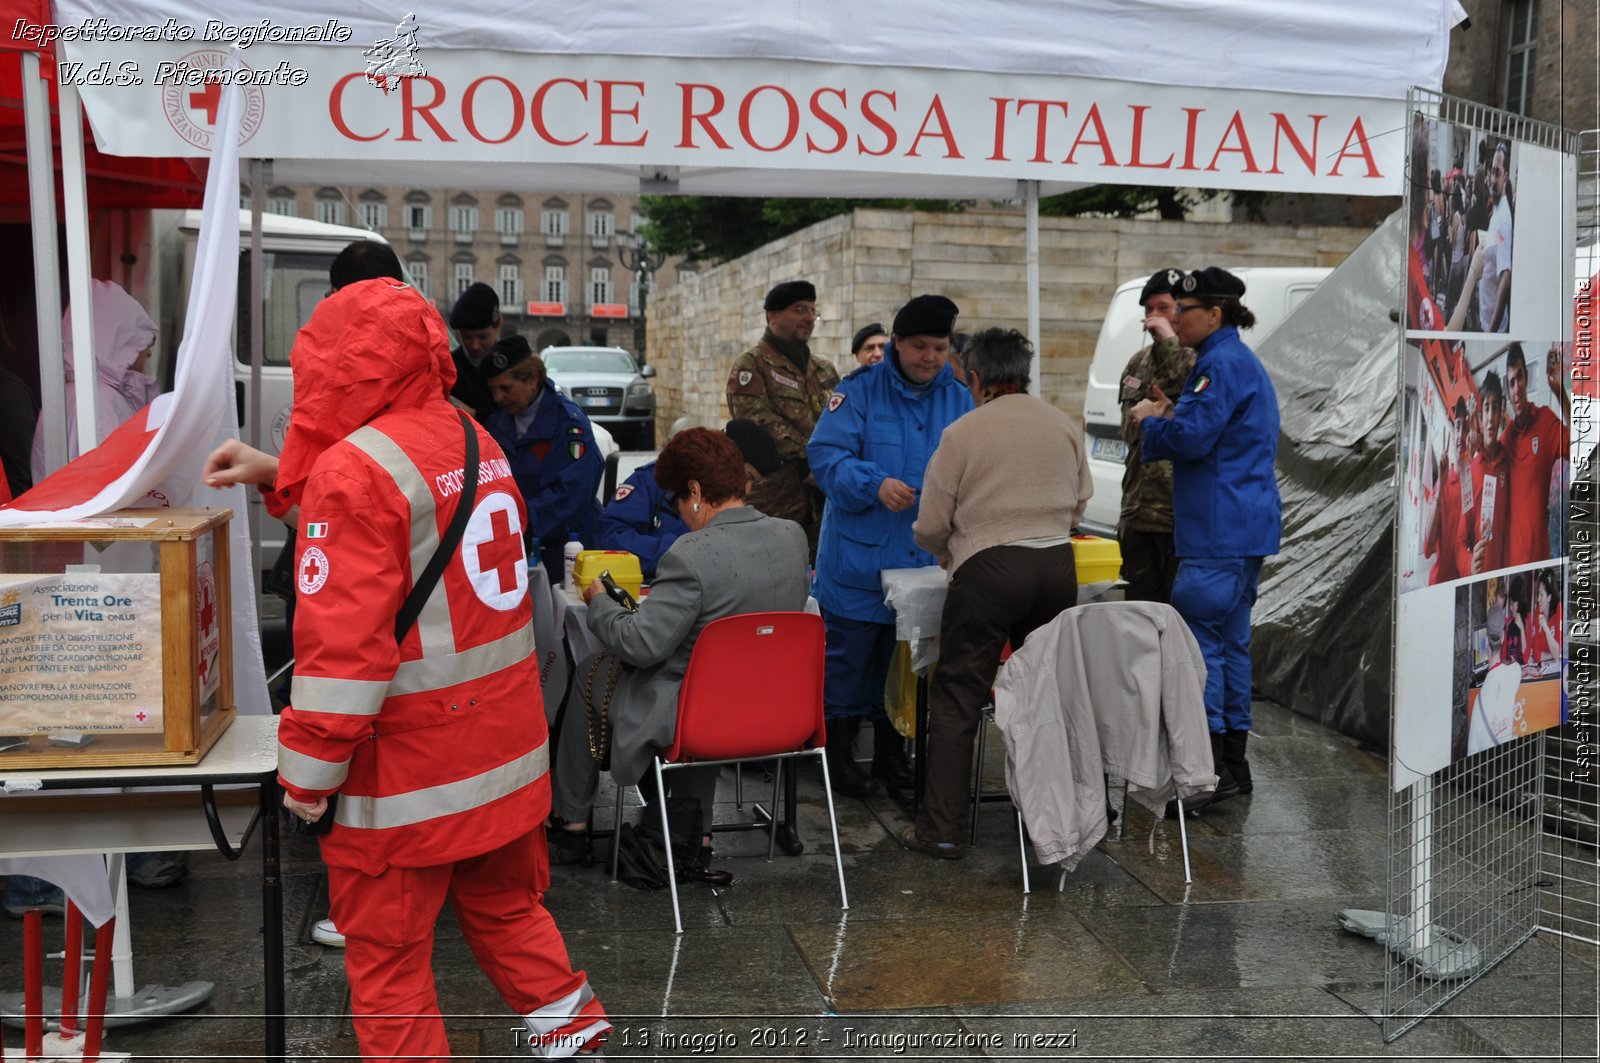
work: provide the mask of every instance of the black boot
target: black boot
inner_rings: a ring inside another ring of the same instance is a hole
[[[1214,770],[1218,777],[1217,787],[1213,793],[1199,797],[1186,803],[1184,807],[1185,812],[1196,813],[1217,803],[1238,795],[1241,791],[1238,783],[1224,757],[1224,734],[1217,732],[1210,732],[1209,736],[1213,758]],[[1177,818],[1177,800],[1167,803],[1166,818]]]
[[[852,797],[865,797],[877,792],[877,783],[872,779],[856,764],[853,754],[853,739],[860,722],[859,718],[839,718],[826,718],[826,739],[825,752],[832,789],[842,795]]]
[[[901,790],[910,790],[914,785],[915,777],[910,762],[905,753],[905,742],[890,720],[884,719],[873,720],[874,734],[874,747],[870,772],[871,776]]]
[[[1250,768],[1246,756],[1247,739],[1251,733],[1247,730],[1230,730],[1223,735],[1223,753],[1224,763],[1236,782],[1239,794],[1247,795],[1253,792],[1253,787]]]

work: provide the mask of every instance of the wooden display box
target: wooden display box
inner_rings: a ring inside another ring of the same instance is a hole
[[[126,509],[81,521],[0,529],[0,768],[90,768],[195,764],[205,755],[234,718],[228,525],[231,509]]]

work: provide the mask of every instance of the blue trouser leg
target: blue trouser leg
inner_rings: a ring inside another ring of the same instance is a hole
[[[895,642],[894,625],[850,619],[824,611],[826,646],[824,686],[825,718],[879,719],[885,715],[883,706],[884,688]]]
[[[1250,617],[1260,559],[1183,559],[1173,588],[1172,603],[1186,621],[1198,644],[1207,668],[1204,697],[1209,729],[1214,733],[1250,727],[1250,700],[1251,672],[1249,652]]]
[[[1225,691],[1223,705],[1224,731],[1247,731],[1251,728],[1252,666],[1250,651],[1251,615],[1257,595],[1257,588],[1262,561],[1258,558],[1244,559],[1239,594],[1224,623],[1224,661]]]

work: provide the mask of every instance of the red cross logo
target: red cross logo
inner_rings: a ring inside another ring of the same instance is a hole
[[[298,573],[297,584],[299,592],[303,594],[314,594],[322,588],[328,579],[328,560],[321,548],[312,546],[306,549],[302,557]]]
[[[135,721],[140,724],[146,723],[149,719],[149,715],[147,711],[141,708],[135,711],[134,716]]]
[[[189,93],[188,102],[191,109],[205,111],[207,125],[215,125],[217,117],[217,112],[220,106],[221,85],[215,81],[206,83],[201,91]]]
[[[491,513],[491,539],[477,545],[477,556],[479,569],[486,572],[492,570],[497,574],[501,593],[509,593],[516,590],[518,583],[516,564],[523,559],[521,536],[511,528],[509,511],[497,509]]]

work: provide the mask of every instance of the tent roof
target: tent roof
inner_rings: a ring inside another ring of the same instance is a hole
[[[897,5],[863,5],[851,0],[775,0],[589,4],[492,0],[471,6],[415,4],[414,51],[386,13],[337,14],[313,0],[280,0],[264,22],[261,6],[240,0],[54,0],[55,23],[80,39],[62,41],[64,62],[137,62],[142,85],[85,86],[81,91],[101,148],[116,155],[201,155],[207,151],[216,95],[158,65],[221,66],[229,41],[254,36],[241,55],[257,72],[305,72],[300,83],[252,87],[243,156],[274,159],[274,180],[335,183],[381,183],[775,195],[1016,196],[1019,181],[1038,180],[1044,193],[1100,182],[1392,195],[1400,185],[1404,95],[1411,84],[1438,89],[1459,7],[1455,0],[1346,0],[1330,5],[1261,0],[913,0]],[[369,79],[371,62],[398,57],[408,79]],[[127,40],[129,29],[150,29],[163,40]],[[281,39],[285,33],[336,38],[323,43]]]

